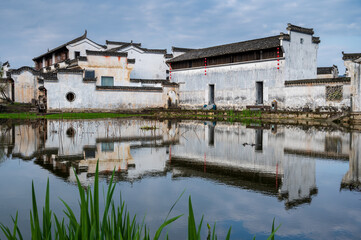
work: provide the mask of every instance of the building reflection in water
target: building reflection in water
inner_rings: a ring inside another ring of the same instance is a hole
[[[109,177],[115,168],[118,181],[136,181],[145,176],[162,176],[170,173],[173,179],[191,177],[198,177],[276,197],[285,203],[286,209],[310,202],[317,193],[315,159],[326,159],[338,161],[349,161],[350,166],[341,183],[341,189],[360,190],[360,152],[361,146],[360,133],[346,133],[339,131],[320,131],[310,128],[264,125],[244,126],[240,124],[231,124],[222,122],[168,121],[161,122],[149,120],[111,119],[113,120],[79,120],[69,121],[49,120],[33,124],[11,125],[1,125],[1,154],[32,161],[67,181],[75,183],[76,179],[71,167],[74,167],[83,186],[89,184],[93,181],[97,160],[99,160],[99,172],[104,177]],[[145,126],[156,126],[151,130],[141,130]]]

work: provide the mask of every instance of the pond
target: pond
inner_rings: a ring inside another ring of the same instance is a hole
[[[64,207],[60,198],[78,210],[78,198],[75,171],[84,187],[93,185],[96,164],[98,159],[102,187],[105,188],[114,168],[116,183],[115,203],[120,202],[120,194],[132,214],[137,214],[137,219],[141,222],[143,218],[152,232],[162,223],[171,207],[184,190],[183,195],[170,215],[186,214],[168,227],[170,239],[186,239],[188,208],[188,197],[191,196],[197,223],[204,213],[204,221],[212,226],[216,221],[216,231],[219,239],[224,239],[230,226],[232,226],[231,239],[252,239],[255,234],[257,239],[266,239],[270,232],[273,218],[277,225],[282,224],[276,235],[278,239],[358,239],[361,235],[361,133],[334,128],[318,128],[307,126],[297,126],[257,124],[245,125],[237,123],[180,120],[174,121],[159,121],[144,119],[108,119],[104,120],[47,120],[30,123],[17,123],[5,122],[0,125],[0,222],[12,227],[11,218],[18,210],[23,235],[30,234],[31,182],[34,181],[39,207],[44,204],[46,181],[50,181],[51,209],[57,214],[63,216]],[[203,224],[203,237],[207,237],[207,226]]]

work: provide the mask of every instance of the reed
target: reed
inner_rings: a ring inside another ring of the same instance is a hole
[[[102,239],[106,240],[110,239],[133,240],[151,240],[151,234],[143,220],[140,224],[136,220],[136,215],[131,216],[126,206],[124,201],[120,200],[120,205],[116,206],[113,200],[115,187],[114,178],[114,171],[110,180],[106,193],[103,212],[101,213],[99,207],[99,186],[98,163],[97,163],[93,189],[85,190],[81,185],[76,175],[79,197],[79,202],[80,210],[78,218],[72,209],[65,201],[61,200],[65,207],[64,213],[67,219],[59,219],[57,215],[51,211],[50,207],[49,188],[49,179],[47,182],[45,198],[45,204],[42,210],[42,222],[40,219],[38,210],[34,184],[32,182],[32,209],[30,213],[31,239],[47,240],[54,239],[58,240],[81,239]],[[200,240],[203,221],[203,215],[197,227],[195,220],[191,198],[189,196],[188,236],[188,240]],[[0,223],[0,228],[7,239],[12,240],[18,239],[22,240],[23,236],[18,226],[18,213],[16,213],[16,217],[12,219],[14,225],[12,229]],[[168,219],[172,210],[183,194],[183,192],[170,209],[165,219],[153,235],[152,239],[157,240],[161,237],[163,231],[167,226],[184,215],[179,215]],[[215,232],[216,224],[214,224],[212,232],[209,224],[207,224],[208,230],[207,240],[214,240],[218,238]],[[272,232],[268,239],[273,240],[275,233],[280,226],[274,229],[274,221],[273,219]],[[229,228],[226,240],[230,239],[231,228]],[[168,239],[168,233],[166,233],[164,238]]]

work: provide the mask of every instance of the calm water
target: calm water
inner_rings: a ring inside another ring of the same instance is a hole
[[[112,120],[46,121],[35,124],[0,124],[0,222],[10,225],[12,216],[19,210],[20,224],[24,236],[29,233],[29,213],[31,205],[31,180],[35,183],[39,204],[43,204],[46,182],[49,177],[51,190],[51,205],[55,213],[61,215],[64,209],[59,196],[76,209],[78,204],[75,176],[72,167],[76,169],[82,184],[86,186],[93,184],[96,160],[100,160],[101,183],[105,189],[112,170],[116,169],[117,190],[115,200],[119,201],[120,191],[132,214],[137,214],[139,221],[146,215],[146,221],[151,230],[160,225],[174,202],[185,188],[185,193],[173,211],[173,215],[186,214],[168,229],[171,239],[186,239],[188,196],[191,195],[196,215],[199,219],[204,214],[206,223],[217,223],[217,232],[220,239],[225,237],[228,227],[232,226],[232,239],[251,239],[255,235],[262,240],[269,234],[273,218],[282,225],[277,234],[277,239],[361,239],[361,132],[344,132],[333,129],[319,129],[294,126],[247,126],[219,122],[171,121],[127,120]],[[156,130],[142,130],[141,126],[157,126]],[[204,237],[207,230],[203,225]]]

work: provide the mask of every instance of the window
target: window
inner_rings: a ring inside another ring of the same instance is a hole
[[[75,99],[75,94],[73,92],[69,92],[66,94],[66,98],[69,102],[73,102]]]
[[[110,142],[111,143],[101,143],[101,151],[104,152],[113,152],[114,150],[114,143]]]
[[[339,86],[326,86],[326,101],[341,101],[343,98],[343,86],[341,85]]]
[[[114,86],[114,78],[112,77],[108,77],[102,76],[101,79],[101,86]]]
[[[85,158],[94,158],[96,157],[96,153],[95,149],[90,149],[90,148],[88,149],[84,149],[85,154]]]
[[[303,44],[304,40],[303,38],[300,38],[300,44]]]
[[[84,78],[87,79],[94,79],[95,77],[95,71],[93,70],[85,70],[85,74]]]
[[[75,136],[75,132],[74,128],[71,127],[67,129],[66,134],[69,138],[71,138]]]
[[[80,56],[80,52],[79,51],[75,51],[74,54],[75,58],[78,58]]]

